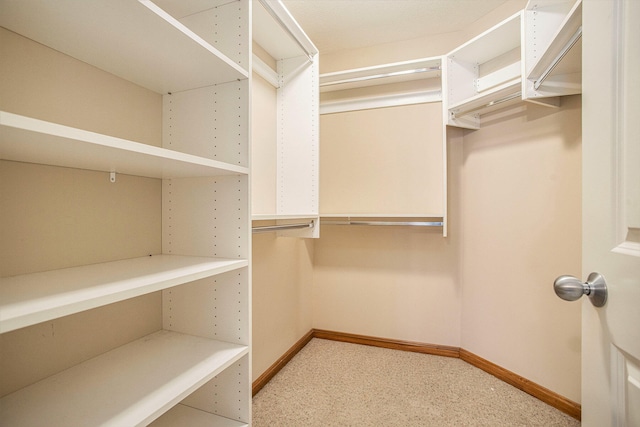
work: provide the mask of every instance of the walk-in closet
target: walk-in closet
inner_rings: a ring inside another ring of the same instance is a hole
[[[554,292],[554,279],[562,275],[583,276],[583,94],[588,92],[582,63],[585,49],[604,50],[597,42],[605,32],[582,30],[600,22],[594,0],[372,1],[316,0],[0,0],[0,426],[251,426],[255,397],[277,376],[331,375],[318,362],[357,343],[363,367],[393,364],[393,350],[414,356],[444,357],[487,374],[490,379],[520,390],[537,403],[578,424],[584,411],[583,317],[591,305],[562,301]],[[620,347],[618,377],[631,378],[616,390],[630,421],[640,375],[628,346]],[[639,14],[633,0],[612,0],[615,20]],[[434,28],[404,34],[398,22],[415,22],[408,12],[423,16]],[[345,23],[369,22],[356,43],[340,34],[355,34],[357,27],[326,32]],[[620,253],[640,253],[630,207],[629,242]],[[624,66],[638,63],[630,48],[619,55]],[[592,291],[591,283],[578,281],[575,299]],[[614,111],[629,114],[635,104],[625,98]],[[632,83],[621,70],[613,74],[620,88]],[[370,21],[382,9],[391,25]],[[358,371],[346,369],[335,377],[336,384]],[[630,135],[626,124],[610,134]],[[319,369],[304,375],[304,361]],[[285,385],[277,397],[298,390]],[[339,408],[349,417],[346,397]],[[629,172],[618,183],[638,177]],[[609,36],[622,46],[627,39]]]

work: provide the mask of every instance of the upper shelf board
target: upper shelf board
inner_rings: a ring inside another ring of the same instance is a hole
[[[252,12],[253,16],[253,40],[269,53],[275,60],[286,59],[301,56],[313,56],[317,54],[318,50],[299,25],[288,11],[281,1],[277,0],[258,0],[253,2],[253,8]]]
[[[239,66],[206,41],[149,0],[96,0],[88,1],[66,0],[47,1],[25,0],[0,0],[0,25],[8,29],[54,49],[158,93],[169,93],[247,78],[248,72]],[[199,11],[217,6],[218,0],[190,0],[185,2],[174,2],[183,4],[182,9],[197,3]]]
[[[248,266],[247,260],[236,260],[168,255],[150,256],[90,265],[8,277],[0,279],[0,333],[6,332],[60,317],[131,298]]]
[[[510,17],[452,51],[447,56],[459,61],[468,62],[474,64],[482,64],[521,46],[521,22],[522,12],[519,12]]]
[[[564,56],[563,51],[577,34],[581,34],[580,30],[582,25],[582,0],[577,0],[568,11],[562,14],[563,9],[558,9],[562,6],[566,6],[567,2],[561,2],[554,8],[543,2],[530,2],[527,7],[535,8],[532,10],[526,9],[525,12],[534,16],[526,22],[532,28],[527,28],[528,32],[537,30],[536,34],[531,36],[536,38],[540,44],[546,43],[546,48],[542,50],[540,54],[536,52],[527,52],[527,57],[531,56],[530,60],[526,67],[527,79],[534,81],[540,78],[546,70],[555,65],[554,61],[559,62]],[[572,65],[564,65],[564,69],[568,68],[573,72],[581,71],[581,49],[574,49],[579,54],[568,56]],[[561,17],[565,18],[558,23]],[[582,48],[579,44],[576,48]],[[550,9],[549,13],[544,11]],[[544,39],[545,35],[549,39]],[[533,20],[535,18],[535,26]]]
[[[441,69],[442,57],[434,57],[380,65],[329,73],[320,75],[320,91],[325,92],[349,89],[414,80],[430,78],[436,78],[441,76]]]
[[[206,176],[248,174],[248,168],[201,157],[74,128],[6,112],[0,111],[0,159],[90,170],[121,173],[132,175],[159,178],[200,177]]]

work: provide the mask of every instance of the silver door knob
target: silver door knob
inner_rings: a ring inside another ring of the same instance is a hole
[[[568,301],[573,301],[577,300],[584,295],[587,295],[592,303],[596,307],[601,307],[605,305],[607,298],[607,288],[604,276],[596,272],[592,272],[588,277],[587,281],[584,284],[580,279],[567,275],[559,276],[554,282],[554,292],[561,298]]]

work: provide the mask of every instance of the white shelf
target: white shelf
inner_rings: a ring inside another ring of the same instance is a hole
[[[321,222],[326,225],[354,225],[377,226],[408,226],[431,227],[443,227],[445,223],[444,219],[442,215],[406,214],[323,214],[321,217]]]
[[[118,173],[158,178],[169,178],[248,174],[247,168],[201,157],[87,131],[14,114],[0,111],[0,159]]]
[[[253,17],[253,39],[276,60],[292,58],[302,56],[310,57],[316,55],[318,51],[311,41],[280,0],[260,0],[254,2],[252,11]]]
[[[470,129],[480,129],[480,115],[496,108],[501,108],[522,100],[521,88],[522,84],[522,12],[518,12],[500,23],[454,50],[446,56],[445,89],[443,96],[445,100],[445,124]]]
[[[361,218],[374,219],[379,218],[383,219],[387,218],[400,219],[419,219],[433,219],[442,218],[442,214],[433,214],[415,213],[397,214],[375,213],[371,214],[355,213],[324,213],[319,215],[322,219],[345,218]]]
[[[311,219],[318,218],[319,215],[316,213],[311,213],[307,214],[281,214],[283,215],[275,214],[252,214],[252,221],[258,221],[279,220],[284,220],[307,219]]]
[[[178,404],[151,424],[150,427],[173,427],[178,426],[201,427],[248,427],[248,424],[230,419],[222,417],[181,404]]]
[[[433,57],[387,64],[322,74],[320,76],[320,91],[325,92],[357,88],[377,85],[432,78],[436,78],[441,76],[441,57]]]
[[[155,255],[144,257],[23,275],[0,279],[0,333],[6,332],[45,321],[156,291],[248,266],[247,260],[232,260],[201,257],[191,257],[171,255]]]
[[[449,106],[449,112],[455,118],[489,112],[492,107],[504,107],[506,103],[512,101],[515,103],[521,101],[521,79],[519,78],[502,84],[482,93],[458,103]],[[509,99],[513,96],[516,98]]]
[[[189,28],[148,0],[94,0],[89,2],[72,0],[40,1],[21,1],[1,0],[0,25],[68,55],[159,93],[175,92],[247,78],[249,73],[214,47],[201,36]],[[197,5],[197,11],[204,11],[225,3],[215,0],[191,0],[182,4]]]
[[[108,352],[4,397],[0,401],[0,425],[39,426],[87,426],[91,425],[140,426],[148,424],[227,367],[248,353],[247,347],[166,331],[160,331]]]
[[[581,50],[582,0],[535,0],[528,3],[525,12],[525,43],[524,52],[526,80],[524,82],[524,91],[525,99],[532,99],[576,94],[581,93]],[[549,74],[537,88],[533,85],[546,74]]]
[[[447,56],[454,58],[459,61],[480,64],[485,63],[508,52],[521,46],[521,18],[522,12],[518,12],[486,31],[465,43],[448,54]]]

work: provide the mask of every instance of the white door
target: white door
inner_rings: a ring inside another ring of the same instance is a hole
[[[585,427],[640,427],[640,0],[583,0],[583,269],[584,279],[590,272],[599,272],[604,276],[608,289],[608,300],[603,308],[595,308],[587,298],[583,298],[582,323],[582,418]]]

